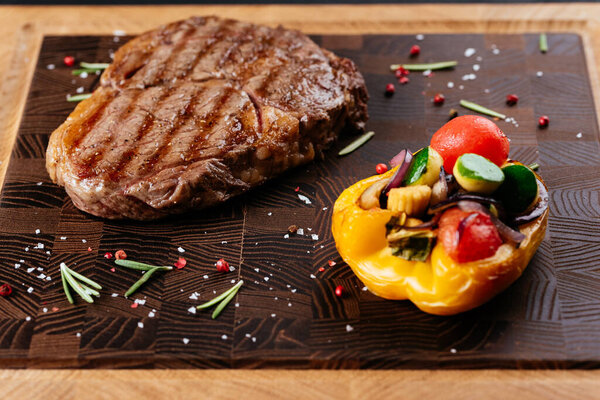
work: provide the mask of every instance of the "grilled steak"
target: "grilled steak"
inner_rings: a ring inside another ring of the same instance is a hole
[[[367,117],[367,93],[363,78],[352,62],[321,48],[300,32],[280,28],[272,28],[213,17],[196,17],[161,27],[133,39],[118,50],[111,65],[102,75],[99,87],[90,98],[80,103],[63,124],[53,132],[47,151],[47,170],[54,181],[64,186],[76,206],[82,210],[101,217],[146,220],[219,203],[293,167],[311,161],[325,150],[343,129],[362,130]]]

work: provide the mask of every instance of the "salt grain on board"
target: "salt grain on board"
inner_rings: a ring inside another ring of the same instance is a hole
[[[190,341],[188,338],[183,338],[182,341],[186,346]]]
[[[346,331],[349,332],[353,331],[355,329],[349,324],[347,324],[346,327]]]
[[[576,137],[579,138],[583,137],[582,136],[582,133],[580,132],[578,133],[577,133]]]
[[[53,70],[55,69],[55,65],[53,64],[48,64],[47,67],[48,70]]]
[[[306,204],[308,205],[312,203],[308,197],[304,195],[300,194],[298,194],[298,198]]]
[[[192,314],[196,314],[196,307],[192,306],[193,307],[190,307],[187,311]]]
[[[144,323],[142,322],[138,322],[138,328],[142,329],[143,327],[144,329]]]
[[[179,248],[177,249],[179,253],[184,253],[185,251],[186,250],[181,247],[177,247]]]
[[[422,41],[424,39],[424,35],[422,34],[418,34],[415,36],[416,40]]]
[[[466,57],[470,57],[475,54],[476,50],[473,48],[467,48],[464,53],[465,58]]]

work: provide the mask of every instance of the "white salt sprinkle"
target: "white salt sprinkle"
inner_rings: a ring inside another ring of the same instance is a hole
[[[111,297],[117,297],[120,295],[117,293],[113,293],[112,292]]]
[[[270,212],[266,214],[269,216],[272,216],[272,212]]]
[[[275,318],[276,316],[275,312],[274,314],[273,312],[271,315],[272,318]]]
[[[228,338],[229,337],[225,334],[224,333],[221,337],[222,340],[227,340]]]
[[[40,229],[36,229],[35,232],[35,234],[39,235],[41,233]]]
[[[85,243],[83,244],[87,243],[87,240],[86,239],[82,239],[82,243]]]
[[[192,314],[196,314],[196,307],[192,306],[193,307],[190,307],[187,311]]]
[[[183,253],[185,252],[185,249],[181,248],[183,247],[178,247],[178,252]]]
[[[114,36],[125,36],[126,34],[124,30],[114,30],[113,33]]]
[[[464,53],[465,58],[466,57],[470,57],[476,53],[476,50],[473,48],[467,48]]]
[[[205,279],[208,279],[210,277],[207,275],[203,275],[204,280]]]
[[[576,137],[579,138],[583,137],[582,136],[582,133],[580,132],[578,133],[577,133]]]
[[[447,87],[449,88],[453,88],[454,86],[454,82],[450,81],[447,83]]]
[[[141,329],[144,328],[144,323],[140,321],[137,325],[139,326],[137,327]]]
[[[537,77],[541,77],[543,76],[543,72],[541,71],[537,71],[536,75]]]
[[[298,198],[306,204],[312,204],[311,200],[306,196],[301,194],[298,194]]]
[[[311,236],[312,240],[316,240],[315,241],[319,240],[319,236],[316,234],[312,234]]]
[[[76,89],[76,93],[78,93],[79,94],[84,92],[84,87],[83,86]]]
[[[494,48],[493,50],[492,48],[492,52],[494,55],[498,55],[500,52],[500,50],[498,48]]]
[[[49,70],[54,70],[56,68],[54,64],[49,64],[45,67]]]
[[[88,77],[88,73],[86,72],[82,72],[79,76],[80,78],[84,79]]]
[[[25,319],[26,321],[30,321],[31,319],[30,315],[29,317],[28,315]]]
[[[29,287],[27,290],[28,293],[31,293],[35,290],[34,289],[33,287]]]
[[[19,269],[21,266],[21,264],[19,263],[15,263],[14,265],[15,269]]]
[[[67,240],[67,237],[66,236],[62,236],[61,235],[60,240],[64,240],[62,241]]]
[[[194,300],[198,300],[198,295],[200,295],[196,292],[194,293],[192,293],[189,297],[189,299]]]
[[[182,341],[186,346],[190,341],[188,338],[183,338]]]
[[[269,281],[270,278],[267,276],[266,275],[263,279],[266,281]]]
[[[285,238],[283,239],[288,239],[290,237],[289,234],[285,234],[283,237]]]
[[[298,228],[296,234],[299,235],[304,235],[304,232],[303,228]]]
[[[256,340],[256,337],[253,337],[251,338],[252,342],[256,342],[257,338]]]
[[[45,306],[42,310],[43,313],[47,313],[48,311],[48,310]]]
[[[81,333],[79,332],[77,332],[76,335],[76,337],[81,337]]]
[[[472,68],[473,68],[474,71],[479,71],[480,69],[480,65],[478,64],[474,64]]]
[[[415,36],[416,40],[422,41],[424,39],[424,35],[422,34],[418,34]]]
[[[316,277],[314,274],[310,274],[310,278],[313,279],[317,278]]]
[[[355,329],[349,324],[347,324],[346,326],[346,330],[347,332],[351,332]]]
[[[148,317],[151,318],[155,317],[155,313],[154,311],[150,311],[148,314]]]
[[[451,348],[450,351],[453,355],[454,354],[458,352],[457,351],[455,348]]]
[[[27,269],[27,273],[30,273],[34,271],[35,269],[36,268],[32,267]]]

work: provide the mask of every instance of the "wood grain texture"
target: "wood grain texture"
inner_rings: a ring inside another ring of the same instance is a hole
[[[1,278],[17,289],[0,316],[6,326],[0,356],[6,366],[39,368],[62,366],[117,368],[280,367],[303,368],[567,368],[600,366],[600,280],[594,273],[598,256],[600,209],[592,207],[583,213],[568,200],[575,171],[590,171],[593,179],[577,179],[577,193],[587,199],[595,193],[594,178],[600,169],[598,130],[581,40],[576,34],[548,34],[549,52],[540,54],[537,35],[430,34],[423,39],[420,60],[458,59],[460,64],[452,71],[438,71],[430,78],[417,73],[390,98],[381,91],[393,77],[388,65],[405,58],[414,35],[312,36],[318,44],[354,60],[364,75],[371,96],[368,129],[378,132],[372,140],[348,157],[336,157],[337,151],[355,138],[342,136],[323,160],[301,167],[221,206],[149,223],[104,220],[79,212],[65,193],[45,177],[44,158],[48,136],[75,106],[65,100],[79,88],[90,93],[98,83],[98,75],[76,77],[60,62],[66,53],[90,62],[110,62],[110,54],[128,38],[107,36],[48,36],[43,41],[20,129],[0,198],[0,210],[18,223],[0,227],[2,267]],[[494,300],[476,310],[451,318],[426,315],[409,302],[389,302],[367,292],[336,252],[330,229],[331,212],[336,198],[346,186],[373,173],[373,166],[405,147],[416,149],[424,147],[463,97],[513,116],[518,122],[497,121],[512,140],[512,156],[525,163],[539,162],[553,199],[547,237],[521,279]],[[179,246],[185,249],[186,269],[158,275],[129,300],[121,296],[141,273],[117,268],[103,255],[124,248],[130,259],[166,266],[177,260]],[[66,305],[57,268],[62,261],[104,286],[103,295],[93,306],[80,302],[73,307]],[[239,277],[247,283],[233,302],[216,321],[207,312],[191,313],[187,310],[225,290]],[[215,272],[214,264],[219,257],[227,259],[236,270],[228,275]],[[551,127],[542,131],[535,126],[536,115],[552,115]],[[523,94],[517,107],[505,106],[505,92]],[[430,100],[437,92],[447,93],[444,107],[435,107]],[[304,233],[285,235],[289,225],[297,225]],[[337,284],[346,287],[345,297],[334,296]],[[464,56],[466,48],[476,48],[475,56]],[[133,299],[146,303],[132,310]],[[336,267],[326,266],[329,259],[336,261]],[[464,80],[472,72],[476,80]]]
[[[405,33],[462,32],[512,33],[546,31],[567,31],[582,34],[592,85],[597,96],[598,79],[596,67],[600,56],[600,47],[598,23],[600,7],[589,4],[557,5],[491,6],[487,5],[443,6],[284,7],[277,6],[261,7],[244,6],[226,7],[66,7],[44,8],[2,7],[0,29],[5,39],[0,45],[0,53],[12,62],[0,64],[2,128],[0,132],[3,145],[0,149],[4,162],[0,167],[0,172],[4,168],[19,121],[33,67],[31,59],[35,58],[44,33],[109,33],[116,29],[138,32],[162,23],[196,14],[213,13],[274,25],[278,23],[315,33]],[[486,392],[488,398],[504,398],[504,393],[513,393],[521,398],[596,398],[598,375],[592,372],[585,379],[582,374],[574,371],[532,371],[512,373],[508,371],[415,372],[407,371],[390,372],[386,381],[378,372],[362,371],[349,374],[336,372],[321,385],[314,385],[322,397],[336,393],[341,397],[350,397],[355,393],[366,393],[357,389],[366,388],[370,394],[391,390],[408,398],[414,394],[419,396],[443,393],[448,398],[468,398],[470,393]],[[253,377],[243,370],[237,374],[250,397],[276,396],[292,387],[304,391],[306,379],[318,380],[308,372],[281,371],[270,375],[270,383],[262,381],[252,385]],[[3,377],[12,377],[8,387],[46,395],[57,385],[47,379],[64,379],[63,373],[55,371],[30,371],[26,377],[20,377],[18,372],[5,371]],[[167,387],[148,378],[146,393],[189,393],[198,388],[194,381],[190,386],[190,379],[211,378],[210,373],[173,371],[174,384]],[[137,375],[128,373],[94,374],[91,370],[89,375],[72,372],[73,386],[95,379],[106,379],[113,384],[102,387],[109,392],[137,388]],[[576,204],[597,204],[597,196],[581,196],[566,176],[557,180],[570,190],[560,196]],[[235,396],[237,389],[219,385],[218,396]],[[350,394],[336,384],[341,382],[354,389]],[[37,385],[38,380],[45,382],[42,386]],[[165,377],[164,371],[155,376]]]

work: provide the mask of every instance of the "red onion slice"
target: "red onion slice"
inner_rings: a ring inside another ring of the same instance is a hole
[[[494,205],[497,209],[501,217],[503,213],[503,208],[501,204],[498,200],[488,197],[478,195],[474,194],[464,193],[458,193],[428,209],[428,214],[435,214],[445,210],[452,207],[456,206],[459,201],[471,201],[484,204]]]
[[[441,202],[446,200],[448,197],[448,185],[443,167],[440,170],[439,178],[437,182],[433,185],[432,189],[432,193],[430,203],[430,205],[435,205]]]
[[[395,156],[390,160],[390,166],[393,168],[405,162],[406,157],[406,153],[410,154],[412,158],[412,152],[408,149],[404,149],[401,151]]]
[[[478,211],[483,213],[489,216],[494,224],[503,240],[513,242],[518,245],[525,239],[525,235],[511,228],[505,224],[497,218],[485,207],[481,204],[473,201],[463,201],[458,201],[457,205],[461,210],[467,212]]]
[[[546,188],[544,184],[537,178],[536,180],[538,187],[538,192],[539,200],[535,207],[527,214],[518,216],[513,219],[513,224],[517,226],[534,220],[542,215],[548,207],[549,201],[549,196]]]
[[[380,207],[383,209],[387,208],[387,204],[388,194],[391,189],[395,188],[400,187],[406,174],[408,171],[412,161],[413,157],[409,149],[404,149],[393,158],[392,161],[397,160],[402,160],[401,164],[397,164],[398,168],[387,185],[381,193],[380,198]]]

